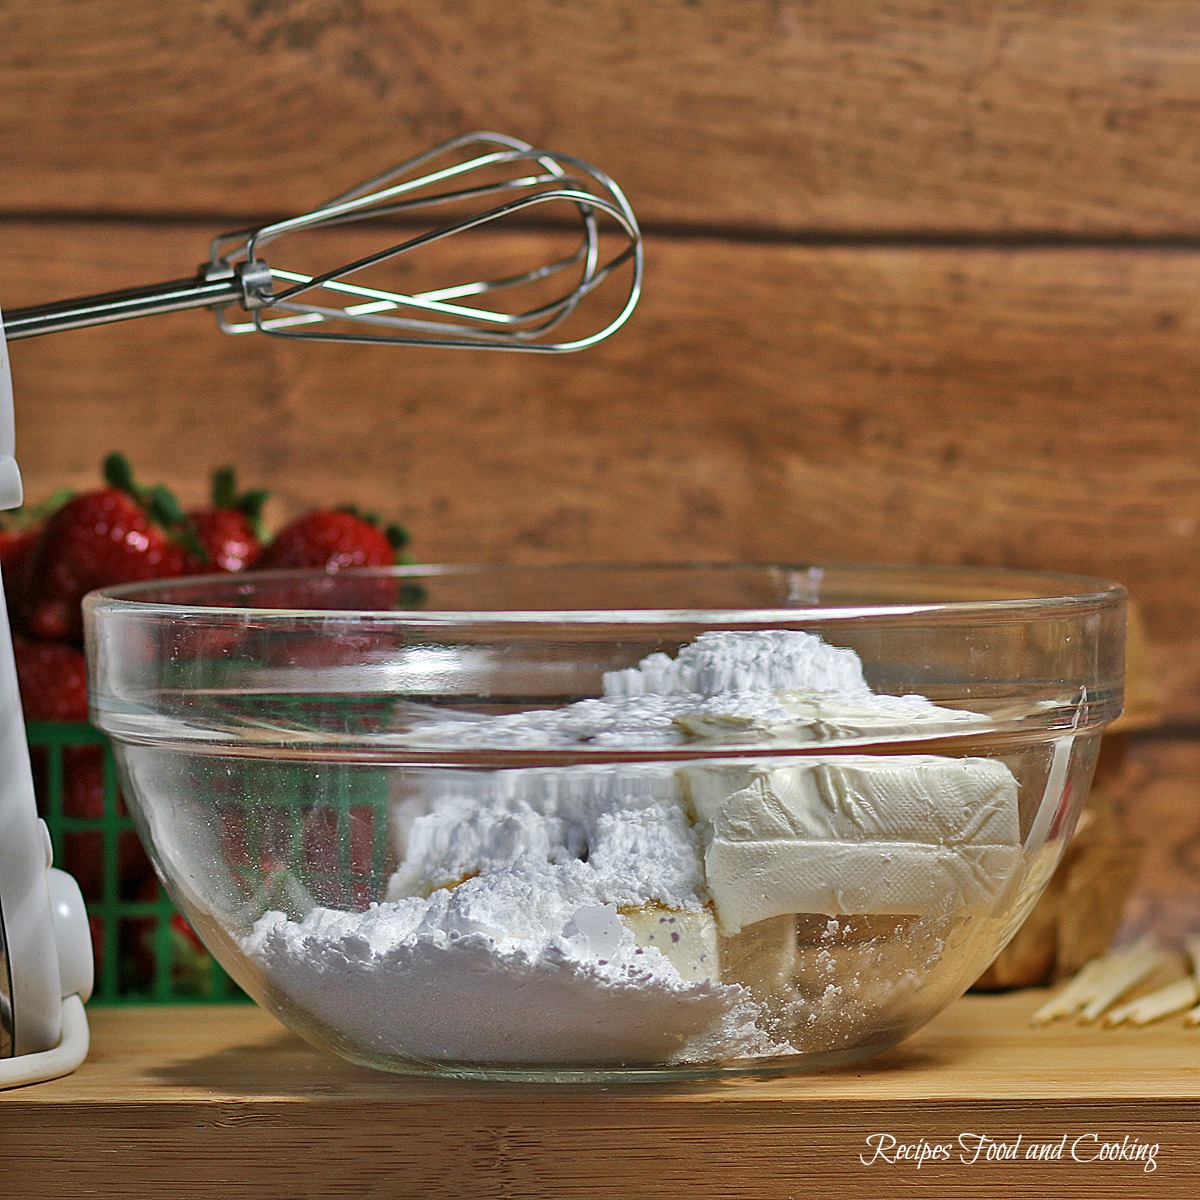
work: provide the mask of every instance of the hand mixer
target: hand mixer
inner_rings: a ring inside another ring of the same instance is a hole
[[[215,309],[220,329],[232,334],[254,331],[291,339],[559,353],[590,347],[623,326],[639,300],[643,266],[641,235],[630,205],[612,179],[583,161],[494,133],[472,133],[447,141],[353,188],[308,213],[213,239],[207,263],[192,278],[11,311],[0,325],[0,510],[19,506],[23,492],[14,453],[13,405],[5,336],[8,341],[138,317],[195,308]],[[73,878],[51,867],[50,833],[38,818],[5,605],[0,595],[0,997],[0,1088],[71,1072],[86,1056],[89,1035],[82,1005],[92,990],[92,964],[87,915]],[[487,278],[408,288],[376,282],[380,271],[404,274],[419,250],[547,205],[570,219],[562,224],[571,246],[533,266]],[[269,266],[261,254],[283,238],[374,220],[398,236],[390,245],[331,267]],[[597,321],[582,322],[581,307],[603,283],[624,276],[624,295]],[[412,228],[432,212],[445,218],[435,227]],[[229,316],[236,305],[246,316]]]

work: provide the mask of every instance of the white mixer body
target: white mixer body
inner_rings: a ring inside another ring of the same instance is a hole
[[[92,988],[92,956],[86,911],[78,887],[70,876],[53,868],[50,835],[44,823],[37,816],[31,769],[16,676],[12,640],[0,582],[0,1088],[61,1075],[73,1070],[87,1053],[87,1029],[82,1007]],[[15,459],[13,400],[7,351],[0,319],[0,510],[20,506],[23,488]]]

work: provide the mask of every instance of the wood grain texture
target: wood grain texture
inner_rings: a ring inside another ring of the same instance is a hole
[[[1113,780],[1113,790],[1119,797],[1123,825],[1144,847],[1140,874],[1125,915],[1122,938],[1126,939],[1149,930],[1179,945],[1187,935],[1195,936],[1200,926],[1200,807],[1197,803],[1197,781],[1200,777],[1200,742],[1194,739],[1170,739],[1142,738],[1135,734],[1130,736],[1130,751],[1119,780]]]
[[[407,521],[426,560],[796,560],[977,563],[1070,570],[1119,578],[1140,598],[1152,643],[1169,646],[1194,637],[1200,615],[1200,407],[1194,399],[1200,372],[1200,255],[1155,251],[783,247],[660,237],[649,244],[646,298],[627,329],[594,351],[558,358],[346,347],[220,336],[202,312],[149,319],[13,344],[20,456],[32,499],[61,484],[90,485],[104,451],[125,448],[146,477],[164,479],[198,500],[212,465],[236,461],[248,483],[274,488],[276,520],[316,501],[357,502]],[[0,227],[0,276],[5,306],[181,274],[205,244],[203,228],[9,222]],[[456,244],[444,266],[450,276],[481,257],[528,261],[535,234]],[[349,234],[337,246],[349,258],[368,244]]]
[[[473,128],[495,128],[592,159],[619,180],[648,224],[817,232],[1197,236],[1200,148],[1194,133],[1200,116],[1200,17],[1190,0],[1090,4],[1082,0],[976,0],[950,5],[918,0],[679,0],[669,3],[455,0],[441,5],[392,0],[176,0],[170,5],[9,0],[0,13],[0,151],[5,163],[5,212],[178,214],[298,211],[442,138]]]
[[[352,1067],[308,1048],[255,1008],[93,1010],[94,1053],[74,1076],[0,1096],[0,1161],[10,1193],[31,1200],[86,1192],[89,1196],[463,1197],[697,1196],[722,1198],[802,1195],[989,1197],[1190,1198],[1200,1171],[1200,1098],[1196,1073],[1187,1064],[1197,1034],[1174,1022],[1139,1031],[1103,1031],[1062,1024],[1034,1031],[1027,1023],[1041,993],[961,1000],[898,1049],[852,1068],[813,1075],[603,1088],[459,1084],[388,1077]],[[1099,1141],[1156,1144],[1157,1171],[1146,1173],[1139,1162],[1029,1161],[862,1164],[867,1134],[888,1131],[902,1141],[956,1142],[960,1132],[978,1132],[1003,1140],[1082,1140],[1081,1155]]]

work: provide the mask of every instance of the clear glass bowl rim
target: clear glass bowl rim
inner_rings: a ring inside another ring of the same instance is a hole
[[[546,564],[422,564],[376,568],[251,571],[168,578],[120,585],[91,592],[84,600],[85,609],[95,616],[165,617],[204,620],[253,618],[256,623],[283,624],[306,619],[327,621],[333,618],[406,626],[463,626],[479,624],[581,625],[760,624],[765,622],[830,621],[945,614],[1004,620],[1060,617],[1122,607],[1126,599],[1125,587],[1111,580],[1079,574],[998,567],[759,562],[663,563],[574,562]],[[996,598],[895,601],[831,605],[817,603],[765,608],[443,609],[280,608],[181,602],[161,599],[162,592],[189,589],[199,594],[278,583],[386,578],[419,582],[448,577],[537,575],[610,572],[677,574],[683,579],[706,572],[783,572],[809,576],[818,585],[828,575],[848,584],[860,582],[866,594],[873,578],[892,582],[893,587],[906,579],[927,584],[941,580],[962,587],[974,580],[994,588],[1009,586],[1015,594]]]

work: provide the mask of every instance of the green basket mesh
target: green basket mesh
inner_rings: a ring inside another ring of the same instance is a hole
[[[88,907],[96,965],[95,1001],[102,1003],[231,1002],[246,997],[200,944],[155,877],[121,797],[115,761],[107,738],[87,723],[28,722],[26,726],[40,813],[49,828],[56,864],[76,876]],[[249,761],[240,766],[236,786],[226,794],[209,793],[214,822],[220,831],[225,865],[250,896],[291,877],[298,881],[315,903],[346,909],[360,909],[380,895],[387,876],[388,773],[378,767],[315,772],[310,765],[275,761],[269,764]]]
[[[84,894],[90,920],[96,970],[93,1003],[239,1002],[245,995],[202,947],[153,875],[121,797],[111,748],[105,736],[86,723],[28,722],[26,727],[40,813],[49,828],[56,864],[74,874]]]

